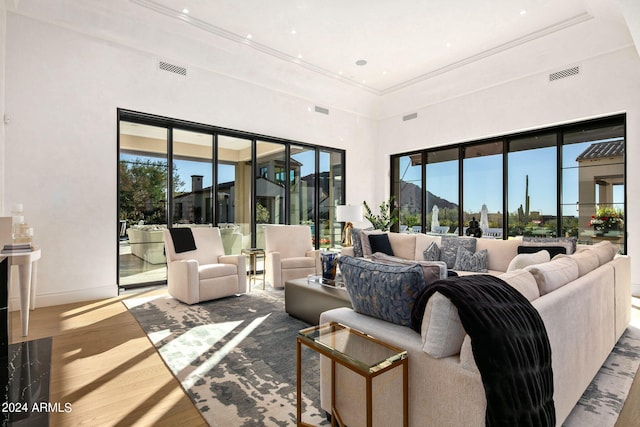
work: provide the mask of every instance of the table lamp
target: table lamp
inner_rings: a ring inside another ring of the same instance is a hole
[[[338,205],[336,208],[336,222],[344,222],[344,227],[342,233],[342,245],[346,247],[352,246],[352,235],[353,222],[361,222],[363,219],[363,205]]]

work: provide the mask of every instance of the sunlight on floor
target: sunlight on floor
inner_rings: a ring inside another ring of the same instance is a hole
[[[195,370],[187,375],[181,381],[186,390],[187,389],[191,388],[203,375],[211,370],[221,361],[241,342],[255,329],[271,315],[269,314],[254,320],[237,335]],[[177,374],[178,378],[180,378],[185,374]]]

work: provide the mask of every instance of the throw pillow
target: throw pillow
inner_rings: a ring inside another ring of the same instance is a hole
[[[576,251],[577,241],[577,237],[540,237],[524,236],[523,241],[525,246],[546,246],[563,246],[567,248],[566,254],[571,254]]]
[[[338,262],[354,311],[406,327],[410,325],[412,309],[419,292],[426,287],[422,267],[416,264],[409,266],[384,264],[342,255]]]
[[[550,258],[554,258],[557,254],[567,254],[567,247],[563,246],[547,246],[543,244],[535,244],[532,246],[526,245],[522,244],[524,245],[518,246],[518,254],[531,254],[536,253],[542,250],[546,250],[549,254]]]
[[[374,254],[379,252],[388,255],[393,256],[394,254],[393,250],[390,243],[388,234],[370,234],[369,238],[371,249],[371,253]]]
[[[391,256],[381,253],[374,253],[371,257],[372,261],[380,262],[395,265],[413,265],[417,263],[422,267],[425,281],[427,285],[444,278],[448,277],[446,263],[439,261],[419,261],[409,260],[395,256]]]
[[[426,306],[422,322],[421,333],[424,352],[437,359],[451,356],[459,353],[466,333],[462,325],[457,309],[453,303],[439,292],[435,292],[429,300]]]
[[[551,257],[547,250],[540,250],[533,253],[524,253],[516,255],[511,261],[508,266],[506,271],[508,272],[519,269],[522,269],[528,266],[550,261]]]
[[[427,261],[440,261],[440,249],[438,245],[434,242],[431,242],[427,248],[423,253],[424,260]]]
[[[357,257],[363,257],[362,239],[361,235],[361,231],[363,231],[363,229],[357,228],[353,228],[351,229],[352,237],[352,243],[354,251],[354,256]]]
[[[486,249],[473,253],[461,246],[458,249],[456,260],[454,266],[454,270],[458,270],[474,272],[487,273],[487,263],[488,251]]]
[[[169,230],[174,246],[174,251],[177,253],[181,253],[196,250],[196,246],[192,231],[190,228],[184,227],[185,228],[179,227],[181,228],[170,228]]]
[[[370,235],[374,235],[385,234],[385,232],[378,230],[362,230],[360,234],[361,236],[363,257],[369,257],[372,255]]]
[[[440,251],[440,260],[446,262],[448,269],[454,269],[459,247],[463,247],[473,254],[476,249],[476,239],[472,237],[444,236],[442,236]]]

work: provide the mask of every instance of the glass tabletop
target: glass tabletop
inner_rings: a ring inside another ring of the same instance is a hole
[[[363,371],[371,373],[379,371],[399,362],[407,357],[407,351],[387,344],[375,338],[341,324],[333,322],[332,323],[316,326],[299,331],[299,337],[309,345],[318,349],[324,349],[339,359]]]

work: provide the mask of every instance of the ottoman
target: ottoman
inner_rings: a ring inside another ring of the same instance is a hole
[[[317,325],[319,322],[320,313],[332,309],[342,307],[352,308],[351,302],[348,294],[343,287],[336,287],[328,285],[323,285],[319,283],[309,283],[306,278],[289,280],[285,282],[285,311],[290,315],[306,322],[312,325]]]

